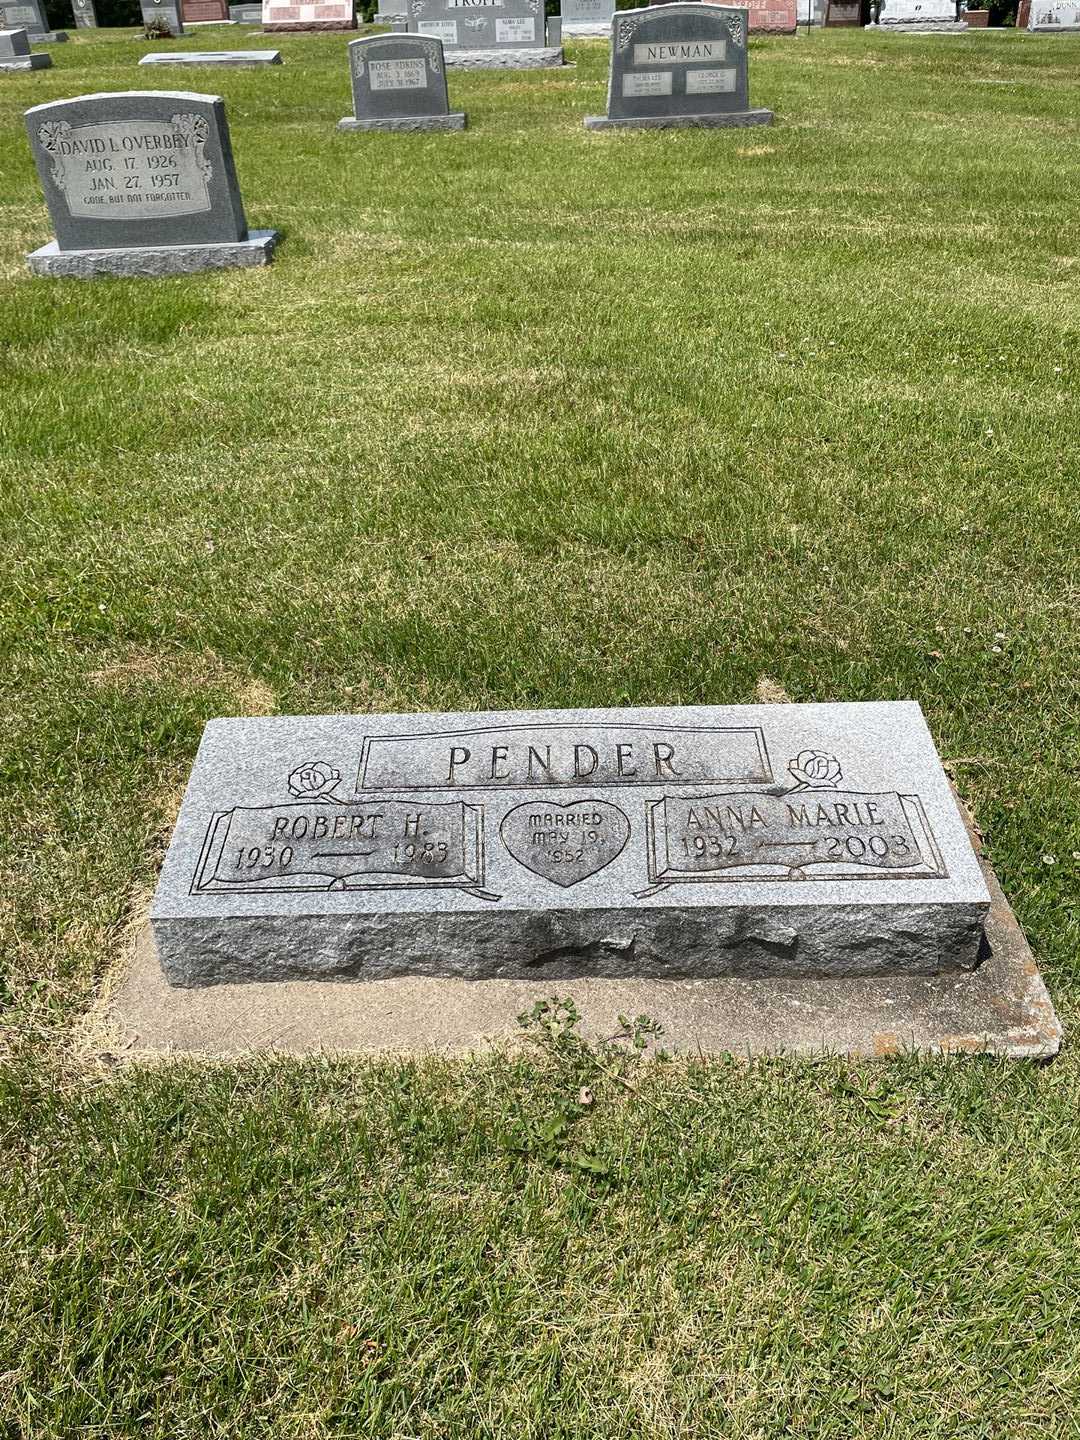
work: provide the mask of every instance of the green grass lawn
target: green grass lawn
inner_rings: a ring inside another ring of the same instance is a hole
[[[0,1435],[15,1437],[537,1437],[1007,1437],[1080,1435],[1080,1065],[1071,1049],[1047,1068],[987,1061],[660,1063],[575,1110],[580,1071],[547,1054],[451,1062],[113,1066],[80,1050],[80,1020],[102,989],[155,874],[204,720],[215,714],[750,701],[765,676],[797,700],[918,698],[1069,1026],[1080,1017],[1080,38],[993,34],[908,38],[830,32],[751,45],[751,103],[776,110],[776,127],[739,133],[586,134],[581,118],[604,110],[606,47],[571,44],[566,71],[450,76],[451,104],[470,115],[464,136],[338,135],[333,125],[351,109],[343,37],[248,39],[243,28],[192,33],[182,47],[280,45],[283,69],[145,73],[129,33],[72,34],[49,72],[0,75],[0,535],[0,1025]],[[249,223],[284,234],[272,268],[157,282],[33,280],[22,257],[52,235],[20,118],[27,105],[86,92],[169,86],[224,94]]]

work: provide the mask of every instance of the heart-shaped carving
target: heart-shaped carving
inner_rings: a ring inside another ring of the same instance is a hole
[[[550,801],[537,801],[520,804],[506,813],[500,828],[501,839],[511,856],[530,871],[564,888],[572,886],[602,870],[621,853],[630,835],[630,821],[617,806],[604,801],[586,800],[561,804]]]

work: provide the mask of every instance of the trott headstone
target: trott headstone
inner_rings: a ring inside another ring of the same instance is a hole
[[[24,29],[0,30],[0,70],[11,71],[23,71],[50,68],[53,63],[51,56],[44,54],[35,54],[31,52],[28,34]]]
[[[340,31],[356,29],[355,0],[262,0],[262,26],[265,31],[274,32],[303,31]]]
[[[27,257],[31,270],[39,274],[88,278],[100,275],[155,276],[269,263],[277,232],[248,231],[235,171],[224,104],[220,97],[182,92],[128,92],[89,95],[32,107],[25,115],[32,150],[57,238]]]
[[[0,3],[0,30],[23,29],[27,31],[31,44],[62,43],[67,41],[67,34],[62,31],[53,31],[49,28],[42,0],[18,0],[18,3]]]
[[[77,28],[98,28],[98,23],[94,0],[72,0],[74,19]]]
[[[408,34],[374,36],[351,41],[348,47],[354,114],[338,122],[339,130],[417,131],[422,130],[464,130],[467,121],[464,112],[450,113],[443,48],[440,40]]]
[[[459,68],[535,68],[563,63],[561,48],[547,45],[544,0],[409,0],[409,32],[441,40],[448,66]]]
[[[914,702],[890,703],[213,720],[204,733],[152,906],[152,925],[164,973],[174,985],[291,978],[652,976],[657,977],[923,975],[974,969],[990,894],[921,712]]]
[[[607,115],[585,117],[586,128],[671,128],[688,126],[739,127],[772,123],[772,111],[749,108],[747,55],[748,15],[747,9],[699,3],[673,3],[617,12],[613,15]]]

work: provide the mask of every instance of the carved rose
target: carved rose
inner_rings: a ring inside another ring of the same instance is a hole
[[[805,750],[789,761],[788,770],[801,788],[835,788],[842,778],[843,773],[839,762],[836,757],[826,752],[817,750]]]
[[[312,799],[321,797],[336,787],[340,780],[340,772],[324,761],[309,761],[302,764],[292,771],[288,778],[288,787],[291,794],[297,799]]]

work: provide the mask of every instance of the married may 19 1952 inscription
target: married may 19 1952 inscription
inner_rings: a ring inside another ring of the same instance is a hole
[[[974,966],[989,896],[918,706],[895,704],[220,720],[206,728],[151,916],[163,965],[173,984],[294,976],[605,974],[869,974],[892,970],[926,973]]]

